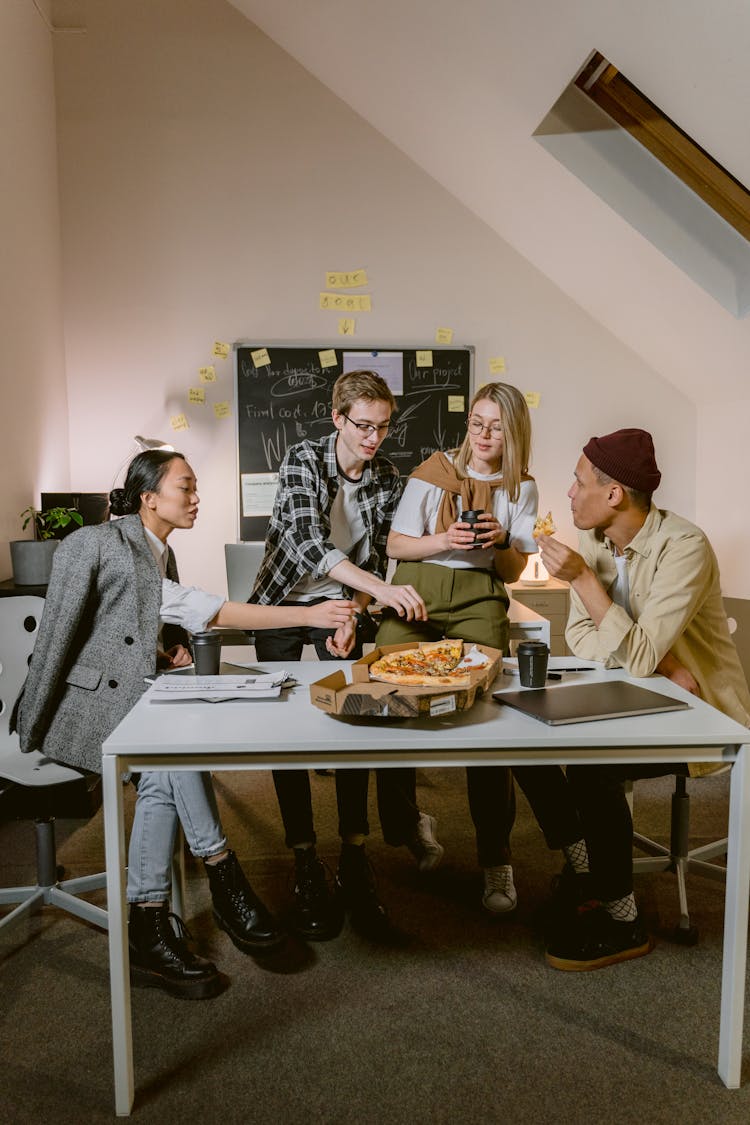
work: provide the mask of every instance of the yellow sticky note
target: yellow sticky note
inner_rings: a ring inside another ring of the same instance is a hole
[[[225,359],[227,358],[231,350],[231,345],[217,341],[214,345],[212,354],[220,358]]]
[[[350,318],[341,318],[338,322],[338,330],[339,334],[344,336],[349,335],[353,336],[355,333],[355,320]]]
[[[366,271],[363,269],[353,271],[346,272],[332,271],[326,272],[326,285],[330,288],[352,288],[368,285]]]
[[[327,349],[319,352],[319,357],[322,369],[336,366],[338,362],[335,349]]]
[[[436,329],[435,342],[439,344],[450,345],[453,339],[453,329],[444,327],[440,327]]]
[[[463,412],[465,408],[465,400],[463,395],[448,395],[448,412]]]
[[[189,429],[189,423],[187,418],[183,412],[179,414],[171,417],[170,422],[171,428],[176,431],[187,430]]]
[[[320,292],[319,297],[319,308],[325,310],[333,310],[344,312],[371,311],[371,295],[360,295]]]
[[[201,387],[190,387],[188,393],[188,403],[205,404],[206,396],[205,388]]]
[[[489,361],[489,369],[491,374],[502,374],[506,372],[506,364],[505,359],[502,355],[497,357],[491,357]]]
[[[213,407],[216,418],[223,418],[231,416],[231,412],[230,403],[227,401],[214,403],[214,407]]]
[[[262,349],[257,349],[251,352],[251,357],[256,369],[263,366],[270,365],[270,357],[266,348],[260,348]]]
[[[524,397],[529,408],[531,409],[535,409],[539,407],[541,400],[541,394],[537,392],[528,391],[524,393]]]
[[[199,368],[199,376],[202,383],[213,383],[217,381],[216,371],[214,365],[210,365]]]
[[[433,364],[432,350],[416,350],[416,363],[417,367],[431,367]]]

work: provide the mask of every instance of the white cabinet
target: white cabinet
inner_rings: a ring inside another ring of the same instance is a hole
[[[565,628],[567,623],[569,604],[569,587],[567,583],[550,577],[542,586],[526,586],[519,582],[508,585],[507,588],[512,599],[526,606],[550,622],[550,651],[553,656],[569,655],[569,650],[565,643]]]

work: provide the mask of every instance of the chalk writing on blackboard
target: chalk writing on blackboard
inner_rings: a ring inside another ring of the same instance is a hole
[[[375,349],[346,347],[346,366],[342,350],[319,345],[264,345],[260,342],[236,346],[237,427],[239,475],[276,473],[289,447],[305,439],[318,440],[332,431],[331,400],[333,383],[344,368],[372,366]],[[382,352],[399,353],[403,375],[391,432],[380,448],[405,476],[435,450],[459,446],[465,432],[465,415],[456,405],[469,401],[473,350],[456,347],[439,348],[432,345],[432,367],[417,366],[417,349],[387,347]],[[267,522],[255,508],[253,515],[240,515],[240,539],[263,539]],[[266,346],[269,362],[257,368],[251,354]],[[337,365],[323,368],[320,355],[336,352]],[[240,503],[240,514],[246,506]]]

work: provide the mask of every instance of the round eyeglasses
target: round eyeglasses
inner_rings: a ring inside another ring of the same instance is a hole
[[[493,438],[501,438],[503,435],[503,428],[500,422],[495,422],[487,424],[478,419],[470,417],[467,423],[467,427],[470,433],[477,435],[487,432]]]

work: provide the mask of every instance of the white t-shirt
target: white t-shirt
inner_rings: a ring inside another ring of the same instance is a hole
[[[627,557],[623,554],[618,554],[614,553],[613,557],[617,570],[617,576],[609,590],[609,595],[614,603],[624,609],[629,616],[632,616],[632,612],[629,597],[629,583],[627,567]]]
[[[367,531],[357,497],[360,481],[348,478],[339,473],[338,480],[339,487],[330,510],[330,543],[345,554],[356,566],[364,562],[367,543]],[[317,598],[339,599],[343,597],[343,589],[341,583],[326,575],[316,579],[308,575],[299,581],[286,597],[288,601],[307,602]]]
[[[435,533],[439,509],[444,491],[437,486],[412,477],[408,480],[390,529],[416,538]],[[538,510],[538,492],[535,480],[521,481],[519,499],[512,504],[505,489],[499,488],[492,491],[492,507],[494,515],[504,529],[509,530],[515,546],[524,553],[534,553],[537,549],[532,533]],[[476,548],[468,551],[449,550],[421,560],[455,568],[494,569],[493,549]],[[474,479],[491,482],[502,478],[502,472],[490,475],[482,475],[468,468],[467,475]],[[461,499],[457,496],[457,510],[461,510]]]

